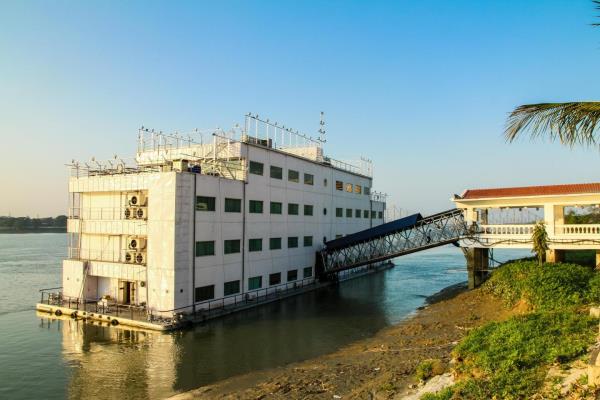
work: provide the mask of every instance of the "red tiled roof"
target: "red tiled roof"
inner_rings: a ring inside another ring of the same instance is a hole
[[[568,195],[575,194],[600,193],[600,183],[586,183],[582,184],[570,184],[558,185],[536,186],[502,188],[480,189],[470,189],[465,191],[461,197],[463,199],[479,199],[505,197],[545,196],[552,195]]]

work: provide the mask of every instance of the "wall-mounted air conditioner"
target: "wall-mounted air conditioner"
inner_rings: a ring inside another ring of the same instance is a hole
[[[127,238],[127,248],[131,250],[141,250],[145,249],[146,245],[146,239],[142,237],[136,236],[131,236]]]
[[[129,205],[132,206],[142,206],[146,205],[147,199],[146,195],[144,193],[140,192],[137,192],[133,193],[128,193],[127,196],[127,200]]]
[[[136,253],[135,254],[135,263],[138,264],[146,264],[146,253],[144,252],[138,252]]]
[[[133,218],[140,219],[147,219],[147,214],[148,212],[147,207],[136,207],[135,212],[135,217]]]
[[[124,213],[123,215],[125,219],[132,219],[136,218],[136,207],[127,207],[124,209]]]
[[[128,263],[134,263],[136,262],[136,258],[137,252],[133,251],[127,251],[125,254],[125,262]]]

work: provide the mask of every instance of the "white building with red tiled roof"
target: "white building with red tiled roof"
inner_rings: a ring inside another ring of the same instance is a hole
[[[477,232],[472,243],[465,244],[469,247],[482,248],[532,248],[531,238],[534,226],[537,221],[544,221],[549,238],[548,261],[560,261],[564,255],[564,251],[586,249],[597,251],[597,266],[600,261],[600,183],[582,183],[575,184],[478,189],[467,189],[461,196],[456,195],[452,200],[458,208],[463,210],[466,221]]]

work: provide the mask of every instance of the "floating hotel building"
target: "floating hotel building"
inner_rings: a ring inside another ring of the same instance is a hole
[[[63,263],[63,298],[97,300],[140,307],[154,314],[166,316],[200,310],[213,300],[224,299],[222,303],[239,301],[240,295],[248,299],[260,290],[277,288],[288,283],[314,281],[316,253],[326,241],[382,224],[384,220],[385,196],[374,192],[371,161],[362,158],[359,166],[337,161],[323,154],[323,140],[311,138],[248,114],[243,128],[237,127],[230,131],[217,130],[208,134],[170,135],[141,128],[134,168],[119,160],[106,165],[83,165],[74,163],[69,181],[68,257]]]

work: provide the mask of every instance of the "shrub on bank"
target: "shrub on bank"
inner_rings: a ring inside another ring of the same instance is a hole
[[[507,305],[512,306],[523,299],[536,310],[554,310],[566,307],[578,306],[594,298],[600,299],[600,278],[595,277],[594,272],[588,267],[575,264],[557,263],[546,263],[541,266],[531,261],[518,261],[503,266],[494,272],[488,281],[483,285],[483,289],[502,299]],[[594,294],[591,293],[593,283]]]
[[[515,261],[496,269],[482,288],[502,299],[510,307],[524,300],[534,311],[528,314],[516,316],[501,322],[491,322],[470,332],[453,351],[458,362],[456,370],[461,378],[458,383],[435,394],[427,394],[421,398],[428,400],[471,399],[506,399],[529,398],[542,388],[549,364],[563,365],[570,362],[585,354],[589,345],[595,341],[597,321],[578,311],[577,307],[587,303],[600,303],[600,275],[590,268],[575,264],[557,263],[546,263],[541,266],[531,261]]]
[[[442,361],[438,359],[429,359],[423,361],[417,365],[416,369],[415,376],[419,381],[425,381],[434,376],[442,374],[444,371],[444,365]]]
[[[566,310],[546,312],[538,312],[513,317],[504,322],[492,322],[474,330],[465,337],[453,351],[455,357],[459,362],[456,371],[464,378],[461,382],[435,395],[427,395],[426,400],[455,398],[476,399],[501,398],[505,399],[518,398],[528,398],[542,386],[548,364],[565,364],[586,353],[589,344],[594,340],[596,323],[592,318]]]

